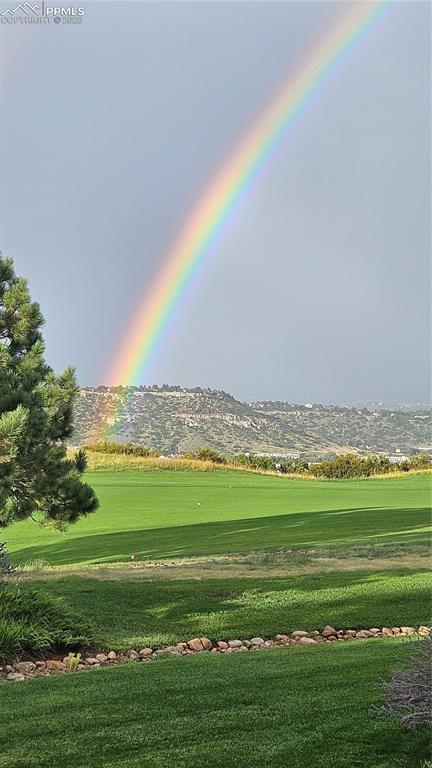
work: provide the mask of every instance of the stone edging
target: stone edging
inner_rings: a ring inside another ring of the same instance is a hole
[[[117,653],[113,651],[97,653],[93,656],[87,654],[77,663],[71,665],[70,661],[72,654],[68,657],[43,660],[18,661],[11,665],[0,666],[0,681],[17,682],[32,678],[48,677],[55,674],[81,670],[90,667],[110,666],[128,661],[142,661],[147,662],[160,656],[168,654],[183,656],[206,652],[227,654],[235,652],[251,652],[268,648],[318,644],[369,638],[411,636],[416,635],[425,636],[432,632],[432,628],[422,625],[416,629],[412,627],[386,627],[356,630],[350,629],[337,630],[328,625],[321,631],[316,630],[309,632],[302,630],[293,631],[290,635],[279,634],[273,639],[265,640],[259,636],[248,640],[221,640],[214,642],[205,637],[196,638],[173,645],[142,648],[139,652],[134,649],[126,652]]]

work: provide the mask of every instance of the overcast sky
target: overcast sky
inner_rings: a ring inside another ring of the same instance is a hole
[[[209,180],[276,91],[347,5],[339,2],[81,2],[87,12],[81,25],[1,26],[1,250],[14,258],[18,272],[25,275],[46,316],[47,359],[57,370],[74,363],[81,385],[101,384],[132,317],[184,220]],[[148,382],[224,388],[242,399],[343,402],[364,401],[428,402],[429,398],[430,110],[430,6],[428,2],[400,2],[338,70],[297,133],[281,147],[244,203],[185,299]]]

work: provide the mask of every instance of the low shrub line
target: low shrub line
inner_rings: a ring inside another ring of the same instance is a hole
[[[227,455],[210,448],[202,448],[196,452],[178,456],[162,457],[157,450],[131,443],[121,444],[103,442],[85,445],[84,449],[93,455],[113,457],[121,461],[144,459],[154,468],[174,469],[185,470],[190,469],[206,471],[217,470],[239,470],[301,477],[327,479],[346,479],[400,475],[432,469],[432,457],[426,453],[414,455],[397,463],[393,463],[388,457],[382,454],[373,454],[362,457],[352,453],[341,454],[318,462],[312,462],[302,459],[288,459],[281,457],[248,453]],[[102,467],[110,463],[107,458],[105,461],[92,460],[94,465]]]
[[[257,651],[270,648],[340,642],[373,638],[413,636],[425,637],[431,633],[432,628],[424,625],[417,627],[386,627],[355,630],[351,629],[336,629],[328,625],[321,630],[310,631],[300,630],[293,631],[290,635],[278,634],[271,639],[256,637],[246,640],[235,639],[213,641],[206,637],[197,637],[175,645],[146,647],[138,651],[134,649],[121,653],[110,651],[83,655],[72,653],[63,658],[50,658],[46,660],[26,660],[0,666],[0,680],[7,682],[20,682],[30,678],[50,677],[54,674],[79,671],[91,667],[109,666],[130,661],[146,662],[167,655],[186,656],[201,653],[226,654]]]

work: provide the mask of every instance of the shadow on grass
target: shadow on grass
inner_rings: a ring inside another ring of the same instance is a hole
[[[368,573],[353,572],[332,573],[284,578],[230,579],[165,582],[105,581],[89,578],[68,577],[40,583],[43,588],[62,596],[94,622],[98,640],[104,645],[131,647],[138,643],[175,642],[195,636],[206,635],[214,639],[252,636],[258,634],[269,636],[298,629],[312,630],[330,624],[338,628],[405,625],[417,625],[428,621],[430,609],[430,576],[427,571]]]
[[[430,522],[430,513],[426,507],[399,509],[368,508],[331,511],[306,512],[231,521],[223,521],[107,533],[94,533],[83,537],[71,534],[60,535],[57,541],[48,544],[24,548],[14,553],[14,560],[20,564],[40,560],[57,565],[81,563],[113,562],[130,559],[133,554],[136,560],[157,560],[166,558],[248,552],[267,549],[324,546],[336,544],[369,544],[385,540],[406,541],[420,543],[428,540],[427,526]]]

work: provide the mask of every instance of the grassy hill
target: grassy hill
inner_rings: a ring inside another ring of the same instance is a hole
[[[348,449],[369,452],[393,452],[397,449],[410,453],[430,448],[431,411],[383,410],[372,411],[365,408],[350,408],[320,405],[306,406],[277,402],[242,403],[223,391],[169,387],[152,387],[130,390],[126,400],[122,388],[99,388],[83,389],[76,405],[74,442],[78,444],[91,443],[100,436],[102,427],[110,419],[108,435],[120,442],[133,442],[148,445],[166,454],[182,454],[207,446],[228,453],[236,453],[245,451],[283,455],[291,453],[309,455],[341,452]],[[112,419],[122,402],[119,419]]]

